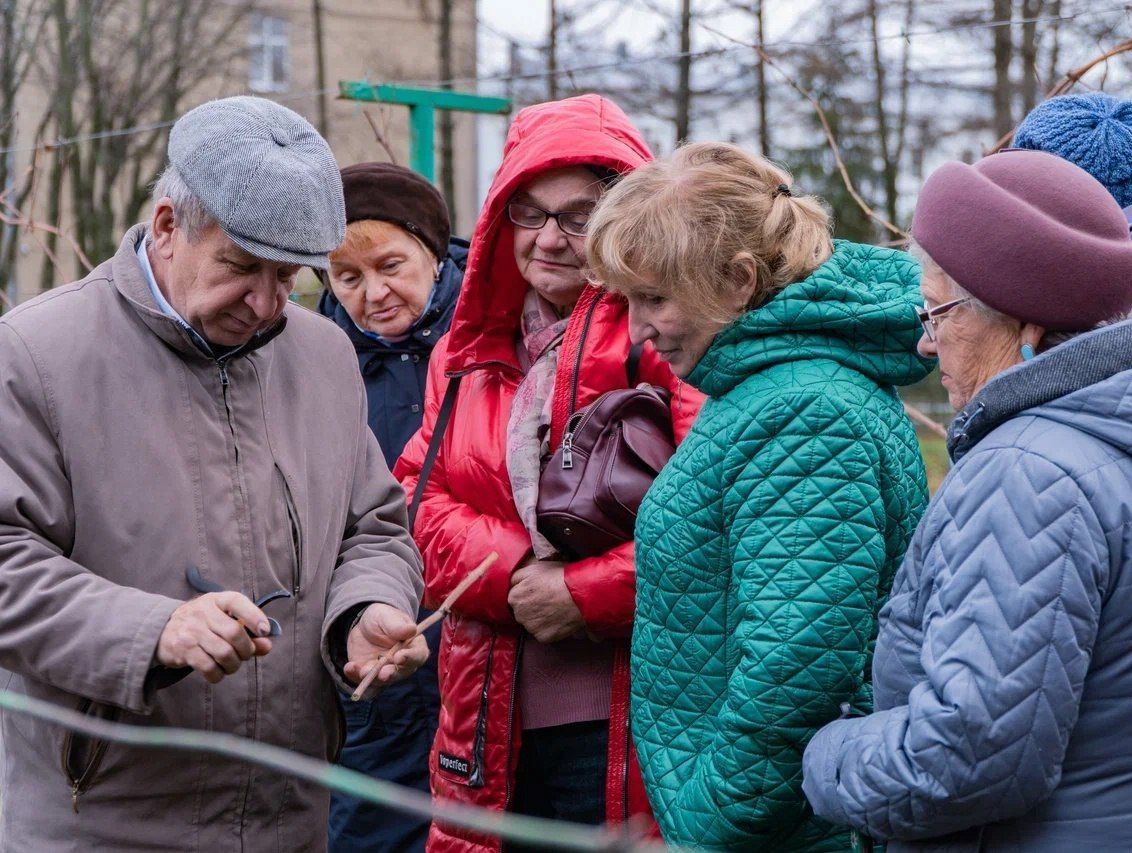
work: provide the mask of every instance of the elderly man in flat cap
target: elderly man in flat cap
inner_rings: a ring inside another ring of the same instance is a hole
[[[156,187],[152,218],[127,232],[116,255],[82,279],[26,303],[0,319],[0,665],[8,671],[0,686],[94,716],[145,726],[180,726],[253,738],[322,758],[334,758],[343,734],[333,688],[348,690],[386,648],[411,636],[422,587],[420,557],[407,531],[404,499],[367,424],[366,400],[349,340],[333,323],[287,302],[301,266],[324,268],[345,231],[340,172],[326,143],[302,117],[267,100],[240,97],[207,103],[182,116],[170,133],[168,168]],[[328,793],[315,785],[210,755],[133,748],[74,735],[26,716],[4,714],[0,846],[6,850],[108,850],[308,851],[325,849]],[[381,668],[378,685],[405,677],[428,657],[419,637]]]

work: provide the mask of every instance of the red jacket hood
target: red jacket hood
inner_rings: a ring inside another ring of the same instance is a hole
[[[510,126],[502,158],[473,233],[470,253],[461,292],[449,333],[445,367],[446,373],[461,373],[492,362],[518,367],[514,340],[528,283],[520,275],[513,253],[513,228],[504,209],[514,193],[536,175],[551,169],[580,165],[602,166],[623,174],[653,159],[641,134],[617,105],[598,95],[590,94],[521,109]]]

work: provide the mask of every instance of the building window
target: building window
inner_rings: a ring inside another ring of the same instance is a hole
[[[249,86],[255,92],[277,92],[286,90],[289,73],[288,38],[287,21],[282,18],[261,14],[252,15],[249,37]]]

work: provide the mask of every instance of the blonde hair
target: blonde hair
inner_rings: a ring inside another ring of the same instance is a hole
[[[817,197],[790,194],[791,174],[770,161],[726,143],[697,143],[681,146],[672,155],[635,169],[603,196],[589,222],[586,251],[591,277],[616,292],[666,296],[725,325],[736,318],[727,293],[733,292],[745,268],[752,265],[756,272],[755,288],[747,307],[758,306],[790,283],[806,278],[832,254],[829,213]]]
[[[417,236],[393,223],[381,220],[366,219],[352,222],[347,225],[345,236],[342,244],[328,255],[331,261],[341,260],[344,256],[364,252],[372,248],[375,244],[382,243],[397,235],[409,236],[425,254],[426,258],[435,265],[438,260],[433,253]]]

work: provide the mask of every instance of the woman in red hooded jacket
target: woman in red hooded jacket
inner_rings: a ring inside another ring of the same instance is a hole
[[[585,283],[584,225],[605,184],[651,159],[647,145],[622,111],[609,100],[589,95],[523,109],[511,126],[500,166],[473,235],[463,288],[449,332],[431,359],[423,427],[407,446],[394,472],[412,495],[449,381],[461,377],[453,413],[418,509],[414,535],[426,561],[426,601],[435,607],[490,551],[500,554],[497,563],[460,598],[444,625],[439,662],[442,709],[429,764],[434,795],[492,808],[591,823],[618,822],[649,812],[628,735],[628,641],[633,619],[635,582],[633,546],[629,542],[597,557],[564,563],[534,525],[540,462],[560,444],[568,417],[606,391],[628,387],[629,339],[625,304],[620,298]],[[674,433],[681,440],[699,409],[699,395],[679,383],[650,345],[641,353],[638,378],[671,391]],[[432,826],[429,849],[446,851],[499,850],[500,841],[445,825]]]

